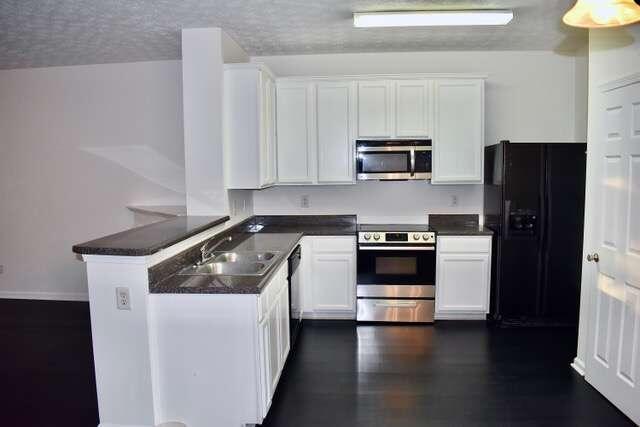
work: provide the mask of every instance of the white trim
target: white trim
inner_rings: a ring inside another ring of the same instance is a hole
[[[404,73],[402,74],[376,74],[354,75],[340,75],[318,76],[298,76],[282,77],[276,78],[276,82],[301,82],[316,81],[339,80],[354,80],[358,81],[377,80],[385,79],[400,80],[429,79],[488,79],[488,74],[440,73]]]
[[[224,70],[230,70],[234,69],[235,70],[239,69],[252,70],[256,70],[256,69],[266,72],[274,81],[276,78],[275,74],[272,71],[265,63],[256,61],[255,62],[239,63],[224,63]]]
[[[614,80],[608,82],[600,85],[599,87],[603,93],[606,92],[640,82],[640,72],[639,72]]]
[[[481,320],[483,321],[486,320],[486,313],[482,312],[481,313],[475,312],[462,312],[451,313],[437,312],[434,316],[434,320],[472,320],[476,321]]]
[[[125,264],[147,264],[147,256],[132,256],[110,255],[89,254],[87,255],[82,255],[83,261],[88,262],[106,263]]]
[[[101,423],[97,426],[100,427],[153,427],[155,426],[147,425],[141,425],[135,424],[137,425],[129,424],[125,424],[105,423]]]
[[[311,313],[303,313],[303,319],[322,320],[320,319],[333,320],[356,320],[356,314],[354,311],[346,312],[341,312],[326,310],[316,310]]]
[[[584,362],[580,359],[577,356],[570,365],[576,372],[582,376],[584,376],[586,367]]]
[[[88,292],[38,292],[0,291],[0,299],[15,299],[38,300],[65,301],[89,301]]]

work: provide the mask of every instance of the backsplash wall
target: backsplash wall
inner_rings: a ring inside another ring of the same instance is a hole
[[[383,182],[371,181],[369,182],[359,182],[355,185],[331,186],[280,186],[253,192],[253,207],[255,215],[312,214],[357,214],[359,222],[397,222],[401,223],[426,222],[426,213],[466,213],[481,214],[483,206],[483,185],[433,185],[427,182],[416,181]],[[310,206],[306,208],[301,206],[303,196],[308,196]]]

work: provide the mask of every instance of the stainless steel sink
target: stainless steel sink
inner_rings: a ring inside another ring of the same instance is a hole
[[[213,252],[209,258],[192,266],[186,267],[177,274],[182,275],[232,275],[255,276],[260,276],[265,274],[277,259],[278,252]]]
[[[224,253],[214,253],[213,258],[214,262],[231,262],[235,263],[240,262],[259,262],[270,261],[277,255],[272,252],[226,252]]]

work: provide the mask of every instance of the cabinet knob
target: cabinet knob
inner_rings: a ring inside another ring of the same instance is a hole
[[[592,262],[599,262],[599,257],[598,253],[594,253],[592,254],[588,254],[587,257],[587,261]]]

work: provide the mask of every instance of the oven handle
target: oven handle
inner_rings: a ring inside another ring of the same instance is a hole
[[[380,307],[393,307],[408,308],[412,308],[417,306],[417,303],[414,301],[376,301],[373,305]]]
[[[435,251],[435,246],[359,246],[358,249],[361,250],[380,250],[401,251],[405,250],[408,251]]]

